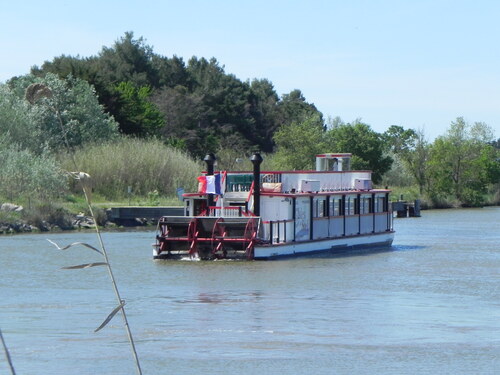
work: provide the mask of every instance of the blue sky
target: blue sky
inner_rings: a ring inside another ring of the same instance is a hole
[[[491,125],[498,139],[500,132],[500,2],[487,0],[381,1],[262,0],[242,1],[233,0],[135,1],[120,0],[52,1],[17,0],[1,5],[0,41],[3,51],[0,66],[0,82],[29,72],[30,67],[64,54],[83,57],[95,55],[105,46],[110,46],[127,31],[133,31],[136,37],[144,37],[155,53],[169,57],[176,55],[187,61],[190,57],[215,57],[226,70],[240,79],[267,78],[273,83],[279,95],[297,88],[327,117],[339,116],[347,123],[359,117],[379,133],[394,124],[409,128],[422,128],[430,140],[444,133],[452,121],[461,116],[471,123],[481,121]]]

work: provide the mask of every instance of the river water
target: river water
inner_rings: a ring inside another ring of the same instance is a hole
[[[155,232],[145,231],[103,233],[103,237],[126,309],[144,374],[493,374],[500,370],[500,207],[479,209],[423,211],[423,218],[395,219],[396,239],[389,251],[262,262],[180,262],[153,261],[151,247]],[[102,331],[93,332],[117,304],[106,269],[102,267],[79,270],[61,270],[62,267],[102,260],[98,254],[82,247],[60,252],[47,242],[47,237],[62,245],[82,241],[99,245],[93,232],[0,236],[0,325],[17,374],[136,374],[136,369],[121,318],[118,314]],[[10,372],[0,345],[0,375]]]

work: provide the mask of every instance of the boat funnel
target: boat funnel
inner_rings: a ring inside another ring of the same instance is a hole
[[[205,156],[204,160],[206,164],[207,168],[207,171],[206,175],[209,176],[213,176],[214,174],[214,166],[216,161],[216,157],[213,153],[209,153]],[[214,199],[213,194],[208,194],[207,201],[208,208],[214,206]]]
[[[253,166],[254,193],[254,207],[253,212],[255,216],[260,216],[260,165],[263,160],[262,156],[258,153],[254,153],[249,160],[252,162]]]

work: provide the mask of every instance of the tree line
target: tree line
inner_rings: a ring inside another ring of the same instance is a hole
[[[35,194],[44,199],[63,194],[69,187],[65,172],[72,169],[69,154],[74,155],[89,173],[99,176],[100,185],[95,188],[109,199],[120,195],[129,186],[142,195],[152,190],[166,195],[174,193],[176,186],[181,183],[186,187],[198,168],[196,164],[207,152],[215,152],[219,157],[219,169],[234,169],[244,167],[234,163],[255,150],[265,153],[264,169],[309,169],[314,167],[314,155],[326,152],[351,152],[353,168],[372,170],[375,184],[416,188],[416,196],[422,197],[437,206],[450,202],[455,205],[475,206],[500,200],[500,142],[488,125],[480,122],[470,123],[460,117],[451,123],[447,132],[430,143],[422,130],[393,126],[383,133],[378,133],[360,119],[348,123],[339,118],[325,120],[321,112],[304,98],[299,89],[279,97],[270,81],[263,79],[244,82],[226,72],[217,60],[193,57],[186,63],[176,56],[169,58],[155,54],[142,38],[134,39],[133,33],[127,33],[111,47],[105,47],[97,55],[88,58],[61,56],[32,69],[30,74],[13,78],[0,86],[0,184],[0,196]],[[128,166],[132,165],[131,154],[139,163],[133,168],[121,168],[117,156],[125,159]],[[189,173],[165,165],[167,160],[189,167]],[[126,148],[134,150],[127,155]]]
[[[44,63],[41,67],[33,67],[31,73],[37,77],[45,77],[48,72],[65,79],[69,77],[82,79],[94,87],[100,103],[116,121],[122,134],[140,137],[157,137],[178,148],[183,148],[196,158],[227,147],[247,151],[256,148],[264,152],[272,152],[274,148],[273,134],[281,125],[294,121],[299,121],[310,115],[323,116],[314,105],[307,102],[299,89],[279,97],[269,79],[255,79],[251,81],[242,81],[233,75],[225,73],[224,69],[214,57],[210,59],[191,57],[186,64],[180,56],[166,57],[156,54],[143,38],[134,38],[133,32],[128,32],[111,47],[105,47],[95,56],[83,58],[62,55]]]
[[[377,133],[359,119],[347,124],[337,117],[324,127],[314,118],[301,122],[293,122],[279,128],[275,135],[277,149],[274,155],[277,165],[284,168],[308,169],[313,168],[314,156],[326,150],[352,153],[352,169],[365,169],[373,171],[373,181],[377,184],[404,187],[416,186],[418,190],[415,196],[426,199],[431,206],[479,206],[488,202],[500,202],[500,153],[499,140],[495,140],[491,127],[481,122],[469,123],[460,117],[451,122],[446,134],[438,137],[432,142],[428,141],[423,130],[408,129],[395,125],[391,126],[383,133]]]

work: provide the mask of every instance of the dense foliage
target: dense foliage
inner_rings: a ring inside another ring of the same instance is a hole
[[[316,116],[312,116],[301,122],[293,122],[280,128],[275,135],[277,150],[275,156],[277,165],[286,169],[314,169],[315,155],[328,151],[352,153],[352,169],[373,170],[373,179],[376,183],[380,182],[383,174],[390,170],[393,161],[391,157],[386,155],[384,138],[372,130],[369,125],[365,124],[358,120],[350,124],[338,121],[327,130],[324,126],[322,120]]]
[[[384,140],[382,136],[371,129],[369,125],[362,123],[359,119],[351,124],[346,124],[342,123],[335,126],[330,129],[327,135],[329,148],[338,152],[349,152],[353,154],[352,165],[352,169],[358,169],[373,170],[372,178],[375,183],[379,183],[386,172],[390,170],[393,162],[392,158],[386,154]]]
[[[28,75],[12,80],[9,85],[0,85],[0,133],[8,137],[11,142],[19,144],[33,152],[40,153],[47,149],[54,151],[66,146],[74,147],[91,142],[101,142],[118,137],[117,124],[98,102],[93,88],[86,81],[70,76],[63,80],[50,73],[41,79],[32,75]],[[33,94],[27,89],[36,85],[41,89]]]
[[[87,82],[70,76],[63,81],[53,74],[47,74],[43,79],[28,75],[11,81],[9,85],[0,84],[0,165],[0,196],[11,200],[26,197],[45,200],[60,196],[67,188],[68,177],[59,166],[54,156],[57,152],[90,143],[116,139],[118,136],[117,125],[98,102],[93,89]],[[38,91],[28,90],[32,87],[36,87]]]
[[[133,33],[128,32],[111,47],[105,47],[95,56],[87,58],[61,56],[32,69],[32,74],[42,78],[48,73],[57,74],[60,78],[76,77],[86,81],[95,87],[100,102],[117,121],[122,133],[141,137],[155,135],[170,145],[183,148],[193,156],[200,157],[209,152],[214,152],[224,148],[237,148],[247,153],[254,148],[270,153],[274,148],[273,135],[279,126],[303,119],[304,113],[322,115],[313,105],[308,103],[298,89],[279,98],[270,81],[263,79],[243,82],[231,74],[227,74],[215,58],[209,59],[193,57],[186,64],[183,59],[175,56],[170,58],[155,54],[142,38],[134,39]]]
[[[496,146],[499,142],[494,140],[494,134],[489,126],[480,122],[469,124],[460,116],[450,126],[446,134],[439,137],[432,143],[426,141],[423,132],[410,129],[406,130],[401,127],[391,127],[385,134],[386,139],[393,152],[403,161],[403,165],[418,184],[420,195],[424,194],[436,207],[445,202],[453,201],[455,205],[469,206],[478,206],[485,203],[489,192],[493,193],[494,199],[498,201],[500,193],[500,149]]]
[[[429,170],[429,191],[432,198],[444,195],[451,195],[464,205],[475,206],[482,204],[489,184],[499,183],[500,179],[500,171],[499,152],[487,143],[492,141],[493,135],[490,128],[483,123],[468,124],[463,118],[457,118],[451,125],[446,135],[437,138],[430,149]]]

